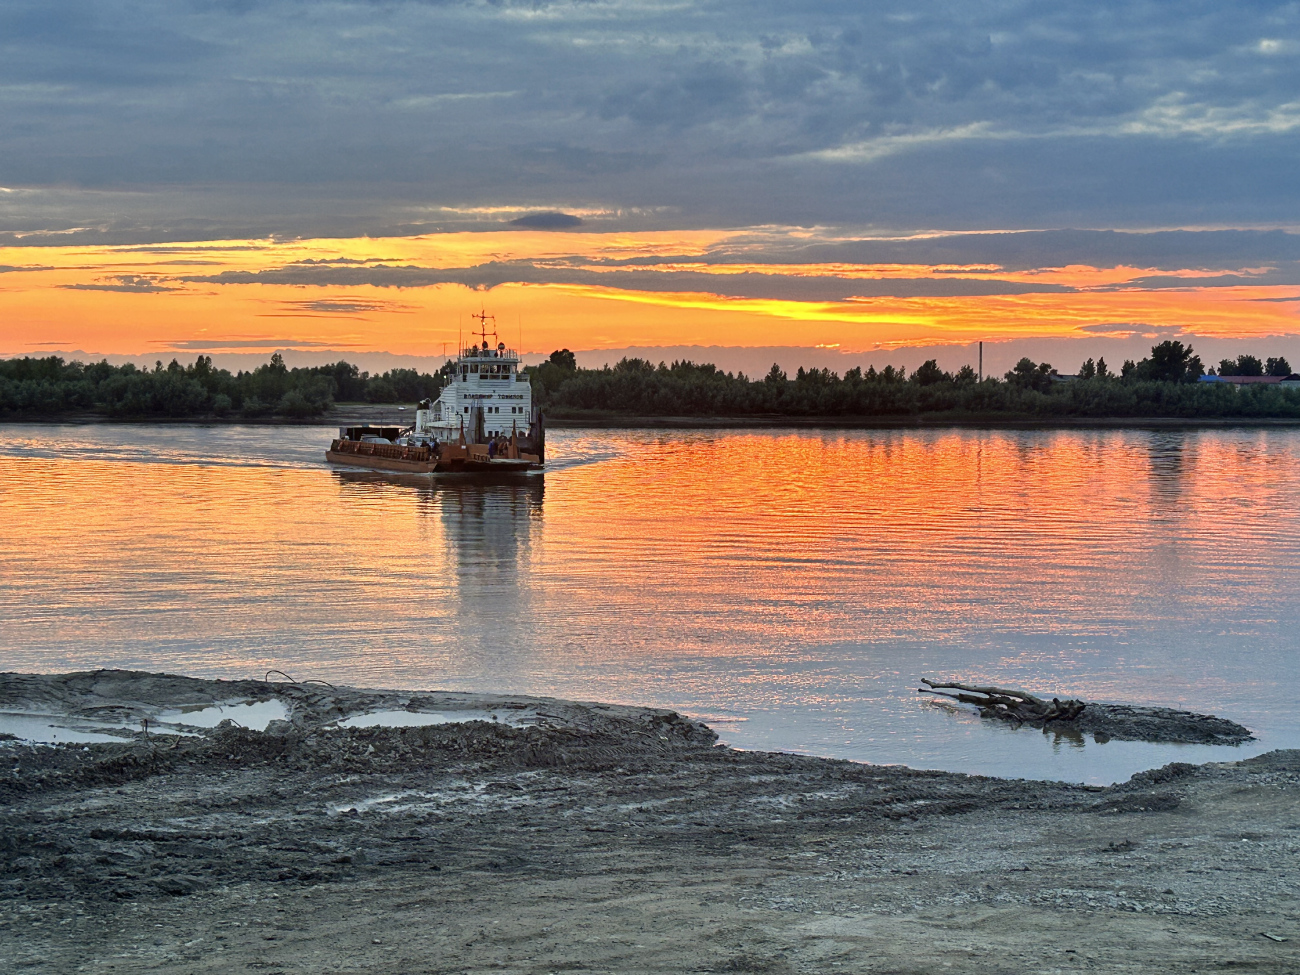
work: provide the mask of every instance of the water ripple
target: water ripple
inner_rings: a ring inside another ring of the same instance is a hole
[[[1300,726],[1274,675],[1294,670],[1300,609],[1300,435],[1289,431],[553,431],[548,475],[508,484],[331,470],[322,458],[333,427],[10,425],[0,443],[0,644],[0,668],[36,671],[124,665],[216,676],[250,676],[272,668],[356,684],[516,691],[654,704],[734,717],[724,733],[737,744],[972,771],[1104,781],[1201,751],[1140,745],[1077,743],[998,728],[924,704],[912,691],[919,674],[943,674],[1224,713],[1260,731],[1265,746],[1300,745]]]

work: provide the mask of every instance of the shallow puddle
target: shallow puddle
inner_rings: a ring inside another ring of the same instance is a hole
[[[22,712],[0,712],[0,734],[11,735],[23,741],[49,744],[122,742],[126,736],[106,733],[107,729],[127,729],[123,723],[88,722],[74,721],[63,715]]]
[[[150,719],[151,726],[184,726],[200,728],[214,728],[223,720],[230,719],[249,730],[264,731],[271,721],[288,719],[288,707],[278,699],[258,702],[228,702],[214,705],[183,708],[162,712]]]
[[[228,717],[249,730],[264,731],[272,720],[287,720],[289,710],[281,701],[273,700],[260,702],[234,702],[169,710],[152,714],[141,711],[136,718],[105,721],[64,714],[32,712],[0,712],[0,734],[7,734],[26,742],[50,744],[123,742],[145,729],[143,722],[147,719],[147,730],[153,734],[193,736],[199,733],[196,729],[214,728]]]

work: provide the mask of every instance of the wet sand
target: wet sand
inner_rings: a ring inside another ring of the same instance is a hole
[[[64,972],[758,972],[1295,971],[1300,968],[1300,752],[1275,752],[1242,763],[1166,767],[1109,788],[974,777],[723,748],[707,728],[665,711],[516,697],[370,691],[99,672],[80,676],[0,676],[0,709],[55,710],[126,724],[117,742],[56,746],[4,743],[0,778],[0,970]],[[139,714],[234,700],[282,701],[291,716],[259,732],[234,725],[147,737],[134,727]],[[493,715],[495,720],[396,728],[335,726],[354,714],[386,710]]]

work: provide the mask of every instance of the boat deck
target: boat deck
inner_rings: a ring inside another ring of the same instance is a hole
[[[542,469],[539,456],[510,448],[505,455],[491,456],[486,444],[442,445],[436,452],[432,448],[335,439],[326,453],[327,461],[341,465],[407,473],[484,472],[508,472]]]

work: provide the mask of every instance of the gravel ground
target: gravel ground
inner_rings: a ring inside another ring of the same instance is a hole
[[[195,736],[136,736],[105,744],[40,746],[9,741],[0,750],[0,970],[55,972],[753,972],[1300,971],[1300,752],[1274,752],[1242,763],[1167,767],[1108,788],[964,776],[723,748],[708,729],[665,711],[541,700],[200,681],[103,671],[88,675],[0,677],[0,707],[62,707],[70,713],[131,714],[165,705],[276,697],[290,705],[291,718],[262,733],[228,725]],[[341,716],[401,705],[410,710],[512,708],[528,720],[362,729],[330,727]]]

